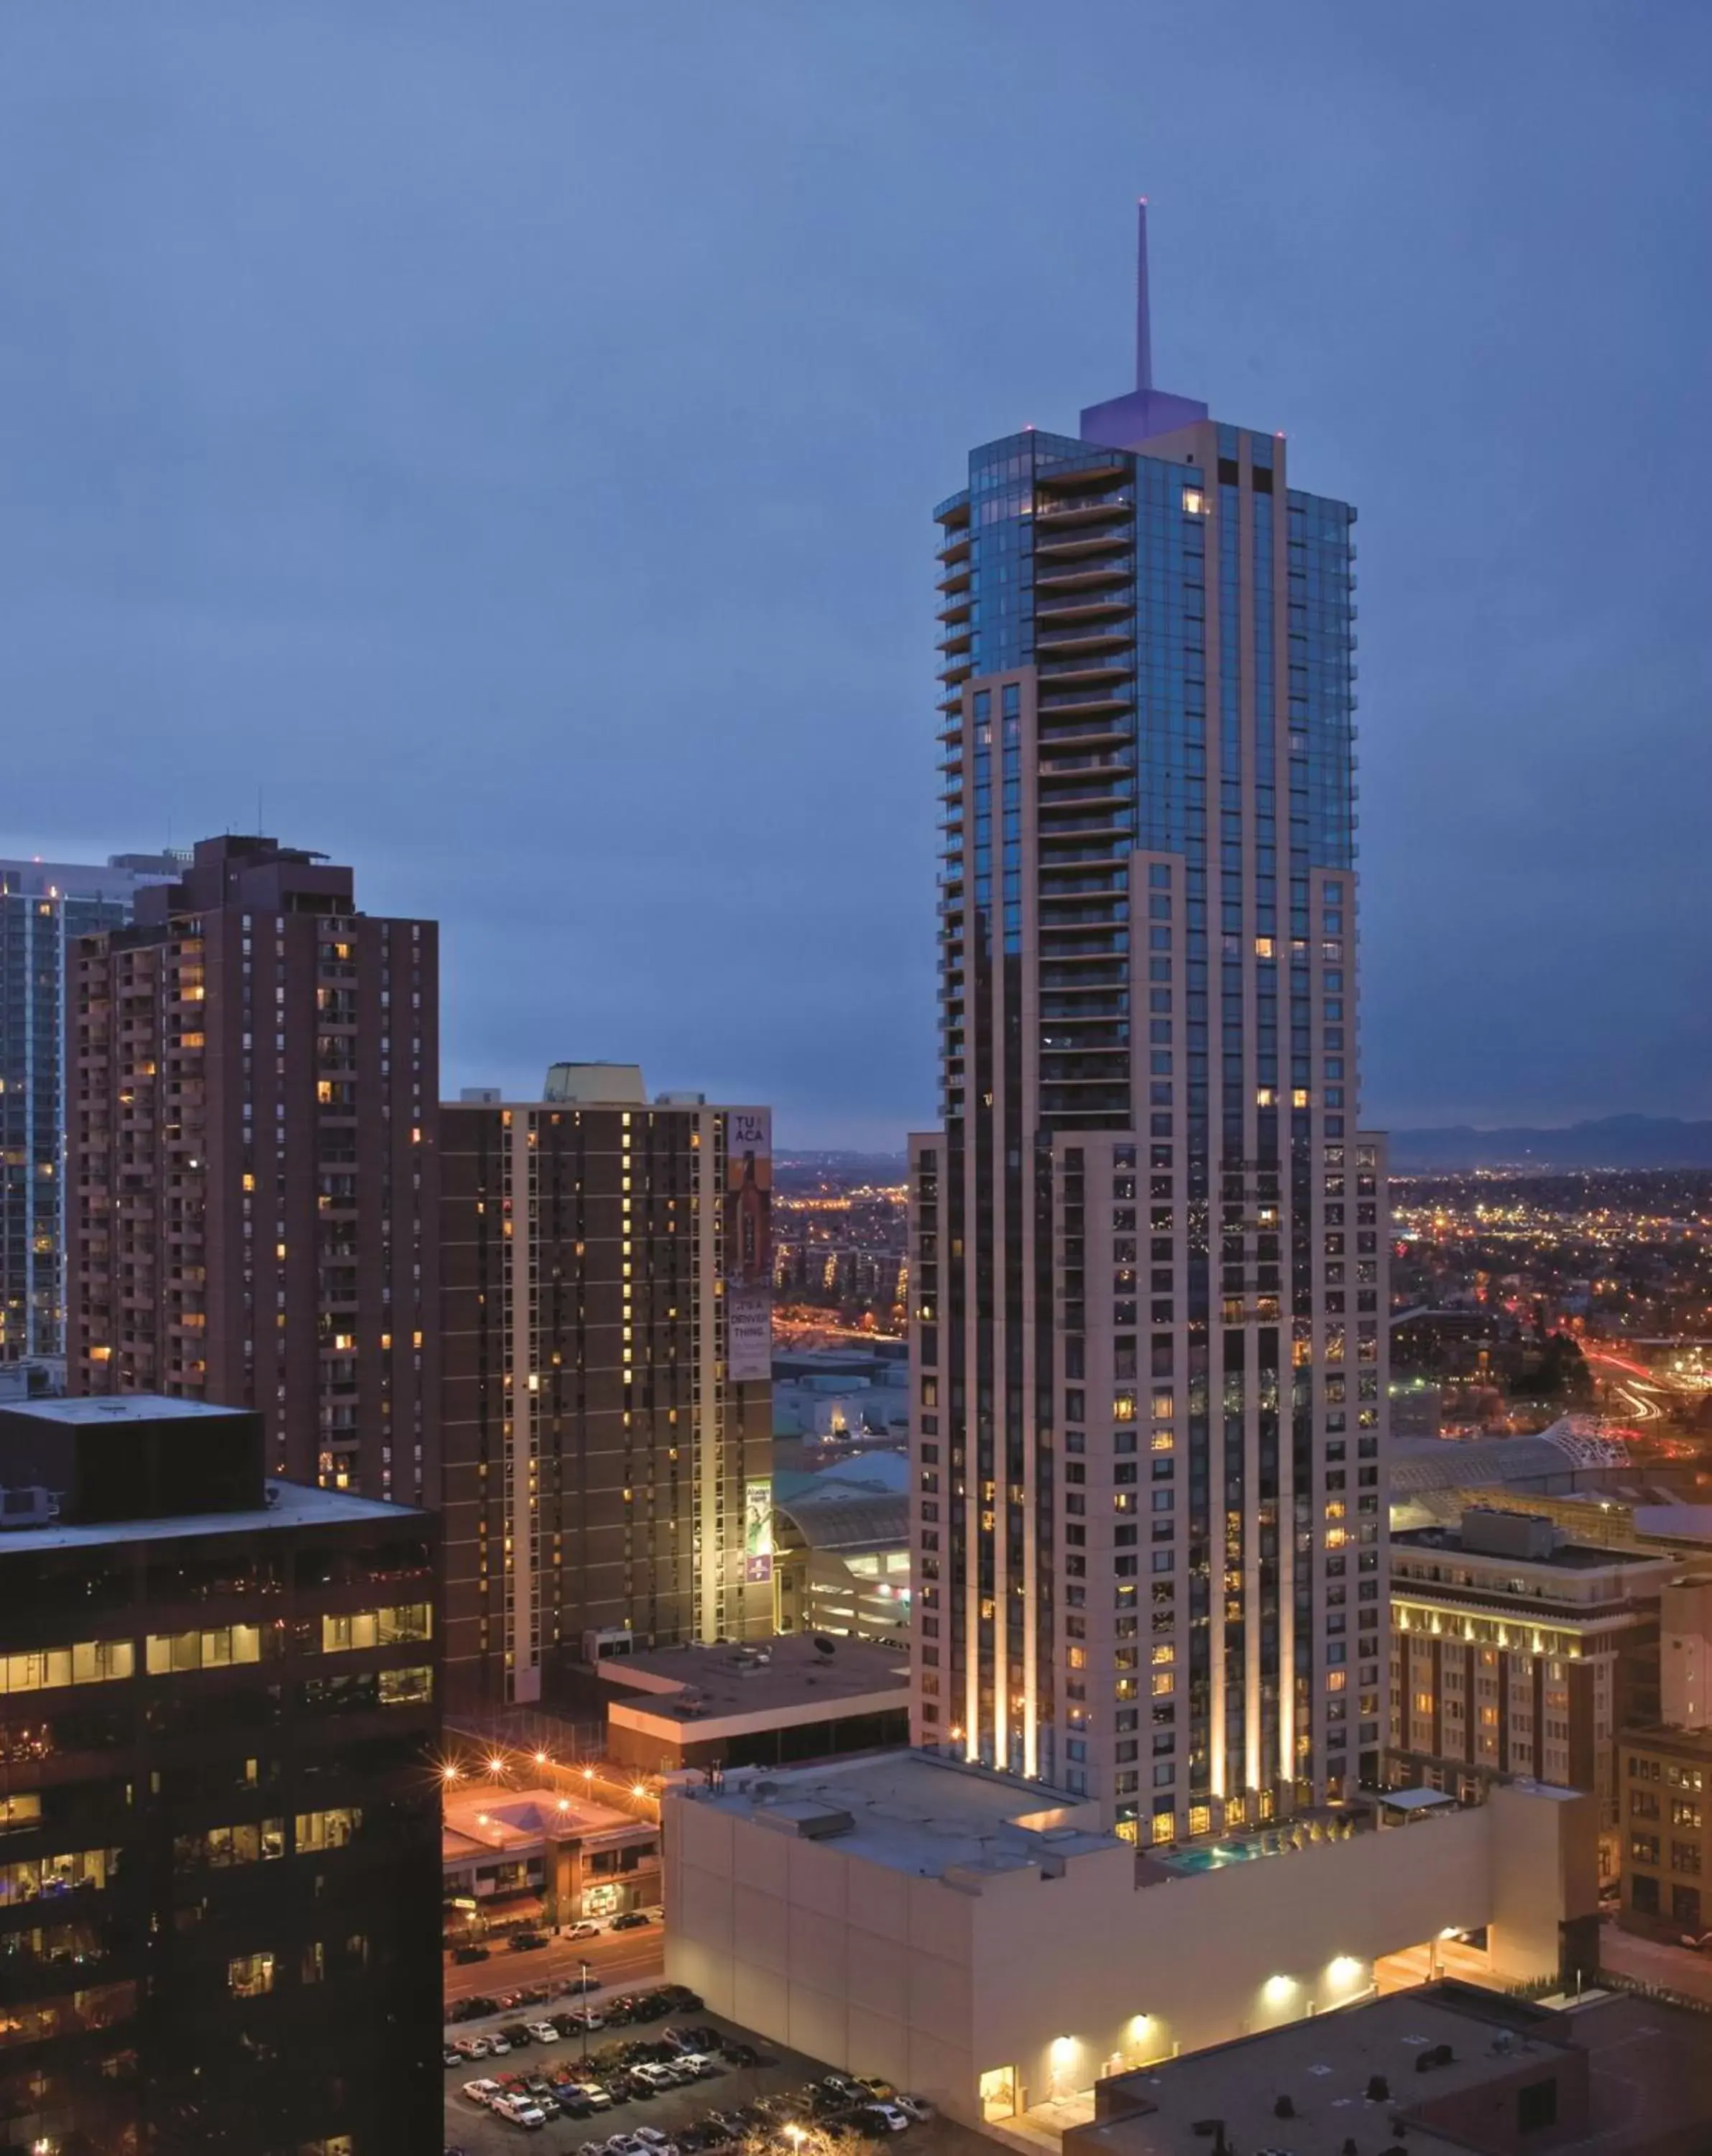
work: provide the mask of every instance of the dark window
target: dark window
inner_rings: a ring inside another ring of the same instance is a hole
[[[1558,2121],[1557,2086],[1554,2078],[1524,2086],[1518,2092],[1518,2129],[1524,2133],[1550,2127]]]

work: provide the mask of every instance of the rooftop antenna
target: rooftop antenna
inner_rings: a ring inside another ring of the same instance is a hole
[[[1136,389],[1150,390],[1153,386],[1148,255],[1147,199],[1144,196],[1138,200],[1138,239],[1136,335]]]

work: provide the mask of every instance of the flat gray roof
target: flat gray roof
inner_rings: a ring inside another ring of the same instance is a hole
[[[691,1731],[698,1722],[767,1714],[816,1704],[835,1715],[849,1702],[893,1694],[898,1706],[907,1705],[909,1680],[907,1648],[838,1637],[830,1656],[816,1650],[810,1633],[779,1635],[747,1650],[732,1645],[687,1646],[613,1657],[601,1663],[599,1672],[613,1690],[609,1704],[681,1722]]]
[[[1271,2150],[1298,2156],[1339,2156],[1351,2140],[1362,2156],[1398,2145],[1419,2156],[1499,2145],[1458,2130],[1467,2117],[1435,2123],[1442,2104],[1491,2081],[1512,2081],[1534,2061],[1542,2079],[1571,2051],[1588,2056],[1588,2118],[1581,2132],[1562,2124],[1541,2137],[1555,2156],[1652,2156],[1652,2151],[1700,2148],[1712,2104],[1712,2053],[1703,2017],[1650,1999],[1607,1996],[1563,2013],[1452,1982],[1403,1992],[1285,2025],[1104,2083],[1107,2101],[1136,2102],[1137,2110],[1065,2134],[1064,2156],[1210,2156],[1215,2137],[1195,2128],[1221,2119],[1229,2144],[1245,2156]],[[1425,2051],[1448,2045],[1452,2061],[1422,2072],[1415,2063]],[[1365,2092],[1374,2074],[1385,2076],[1389,2100],[1370,2102]],[[1292,2116],[1276,2115],[1279,2097],[1290,2098]]]
[[[155,1394],[132,1394],[64,1398],[28,1398],[6,1404],[8,1413],[29,1415],[44,1421],[74,1425],[134,1423],[163,1419],[224,1419],[252,1414],[254,1410]]]
[[[265,1507],[77,1525],[59,1523],[0,1531],[0,1560],[8,1554],[228,1533],[251,1532],[265,1528],[312,1527],[363,1522],[383,1525],[424,1521],[428,1515],[419,1509],[291,1483],[269,1484],[278,1502]]]
[[[1054,1855],[1071,1856],[1097,1850],[1126,1850],[1126,1844],[1098,1829],[1098,1805],[1045,1785],[901,1748],[787,1771],[727,1773],[722,1789],[681,1792],[683,1798],[752,1821],[778,1812],[790,1819],[847,1812],[852,1825],[835,1838],[837,1850],[908,1874],[940,1878],[952,1867],[992,1871],[1015,1870]]]

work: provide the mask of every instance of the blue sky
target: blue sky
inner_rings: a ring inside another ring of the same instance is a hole
[[[1133,199],[1150,196],[1157,377],[1236,422],[1286,431],[1298,482],[1358,502],[1366,1112],[1378,1122],[1559,1121],[1621,1108],[1712,1114],[1704,834],[1712,787],[1707,348],[1712,339],[1712,165],[1704,140],[1712,13],[1701,5],[1437,7],[921,0],[506,0],[80,3],[0,15],[0,187],[4,188],[0,850],[100,855],[255,822],[355,863],[369,908],[438,915],[446,950],[445,1080],[532,1090],[556,1057],[640,1059],[650,1082],[776,1102],[785,1143],[888,1143],[933,1113],[933,503],[961,484],[967,448],[1027,422],[1072,430],[1079,407],[1128,385]]]

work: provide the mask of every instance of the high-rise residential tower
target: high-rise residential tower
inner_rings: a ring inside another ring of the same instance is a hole
[[[357,911],[352,870],[264,838],[229,836],[199,842],[181,880],[138,893],[131,925],[83,938],[71,957],[68,1377],[73,1394],[156,1392],[262,1412],[270,1471],[378,1498],[434,1502],[437,1484],[437,927],[431,921],[374,917]]]
[[[943,1130],[913,1139],[917,1741],[1098,1795],[1120,1830],[1153,1841],[1266,1818],[1375,1776],[1386,1713],[1383,1451],[1386,1295],[1383,1142],[1358,1127],[1355,875],[1353,509],[1291,485],[1283,436],[1214,422],[1204,405],[1152,386],[1144,210],[1135,391],[1083,412],[1079,439],[1029,430],[974,451],[967,487],[939,506]]]
[[[63,1356],[64,1350],[65,985],[68,952],[79,937],[128,921],[136,890],[179,874],[187,856],[131,855],[112,857],[105,865],[0,859],[0,1362]]]
[[[553,1699],[568,1668],[640,1647],[763,1636],[774,1630],[770,1333],[770,1113],[676,1093],[650,1101],[635,1065],[558,1065],[540,1101],[512,1103],[480,1091],[441,1108],[445,1518],[449,1698],[466,1710]]]

